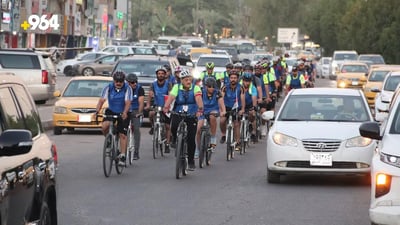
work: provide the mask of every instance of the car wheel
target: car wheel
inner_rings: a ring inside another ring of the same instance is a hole
[[[267,179],[268,183],[280,183],[280,174],[273,172],[268,169],[267,170]]]
[[[37,100],[39,101],[35,101],[35,104],[41,105],[46,103],[46,100]]]
[[[64,69],[63,73],[67,76],[72,76],[72,66],[66,66]]]
[[[60,127],[54,127],[53,130],[54,135],[61,135],[62,133],[62,128]]]
[[[95,71],[91,68],[87,67],[88,68],[84,68],[82,71],[82,75],[87,76],[93,76],[95,75]]]
[[[44,201],[42,204],[41,210],[40,213],[40,219],[39,224],[42,225],[52,225],[52,220],[50,210],[47,204],[48,203]]]

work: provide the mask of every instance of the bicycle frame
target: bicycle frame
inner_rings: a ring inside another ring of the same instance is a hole
[[[166,141],[165,132],[165,124],[161,122],[161,117],[162,107],[160,106],[156,106],[155,109],[155,121],[153,125],[154,129],[153,138],[152,137],[153,145],[153,158],[156,159],[159,151],[162,157],[163,155],[163,147],[164,146]]]
[[[236,143],[234,136],[234,132],[233,115],[233,111],[231,111],[230,113],[229,111],[228,121],[226,129],[226,134],[227,140],[226,138],[227,150],[227,161],[228,161],[233,158],[233,153]]]
[[[242,116],[240,127],[240,131],[241,149],[240,154],[244,154],[246,151],[245,149],[247,144],[248,144],[250,140],[249,129],[248,112],[245,112]]]

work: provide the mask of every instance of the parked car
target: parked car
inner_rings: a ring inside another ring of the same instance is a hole
[[[381,126],[378,122],[367,122],[362,124],[359,129],[361,135],[367,138],[371,138],[377,140],[378,144],[372,160],[371,171],[371,197],[369,211],[369,216],[372,224],[377,224],[398,225],[400,216],[399,204],[400,188],[400,152],[398,148],[400,144],[400,100],[398,93],[393,99],[393,104],[387,117]]]
[[[384,64],[386,65],[373,66],[370,68],[369,73],[367,79],[367,83],[363,86],[363,90],[366,97],[369,105],[371,106],[369,107],[374,107],[375,103],[376,94],[381,91],[384,78],[392,71],[400,71],[400,65],[388,65]]]
[[[73,76],[77,75],[90,76],[101,75],[105,72],[110,72],[118,61],[120,59],[124,57],[125,57],[125,55],[117,54],[109,54],[100,57],[95,60],[96,61],[90,62],[91,61],[77,63],[73,66],[72,71]]]
[[[266,149],[267,161],[267,180],[271,183],[279,183],[281,175],[312,174],[369,175],[371,160],[376,144],[369,138],[360,137],[358,129],[362,122],[374,121],[365,98],[361,90],[353,89],[323,88],[292,89],[283,102],[268,133]],[[274,111],[268,111],[262,115],[264,119],[274,119]]]
[[[56,225],[58,221],[57,216],[57,187],[56,182],[57,152],[56,147],[45,133],[43,129],[37,108],[22,79],[11,73],[0,72],[0,186],[0,224],[43,224]]]
[[[332,80],[336,80],[336,74],[340,67],[343,62],[348,61],[356,61],[358,57],[358,53],[355,51],[349,51],[345,50],[343,51],[334,51],[332,58],[332,62],[331,62],[329,78]]]
[[[112,82],[112,78],[109,76],[93,76],[89,77],[74,77],[69,81],[62,92],[58,90],[53,94],[58,98],[54,105],[53,116],[53,131],[55,135],[60,135],[65,128],[71,132],[76,128],[101,128],[101,123],[96,122],[94,115],[98,101],[101,95],[103,88],[111,82]],[[108,104],[104,104],[102,111],[106,108]],[[101,122],[101,118],[97,120]]]
[[[100,50],[100,52],[106,52],[110,53],[126,55],[130,55],[134,54],[134,49],[133,51],[132,46],[126,46],[110,45],[111,46],[106,46],[106,47]]]
[[[32,50],[8,49],[0,49],[0,72],[11,72],[22,79],[30,93],[33,97],[34,101],[38,104],[44,104],[48,100],[52,99],[56,84],[56,76],[55,76],[49,72],[49,68],[45,61],[46,55],[43,55],[43,53]]]
[[[158,54],[156,49],[155,47],[145,46],[132,46],[132,49],[135,55],[156,55]]]
[[[85,61],[85,62],[89,61],[93,61],[98,58],[107,54],[109,53],[105,52],[88,52],[86,53],[78,54],[78,56],[76,58],[72,59],[63,60],[58,63],[56,67],[57,71],[57,74],[62,75],[60,74],[64,74],[66,76],[72,76],[72,68],[74,64]]]
[[[342,64],[341,64],[340,68],[337,72],[337,77],[336,79],[338,88],[361,88],[366,84],[367,80],[368,70],[368,66],[364,63],[362,63],[358,61],[349,61]]]
[[[386,76],[382,84],[382,90],[377,92],[375,99],[375,105],[374,109],[375,113],[375,120],[381,122],[382,122],[389,112],[389,105],[390,103],[397,86],[400,82],[400,70],[399,72],[395,71],[396,72],[391,72],[387,75]]]

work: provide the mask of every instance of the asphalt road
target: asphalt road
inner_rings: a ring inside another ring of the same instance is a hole
[[[251,147],[244,156],[237,155],[230,163],[225,160],[225,146],[219,144],[213,158],[211,166],[191,172],[181,180],[176,180],[174,174],[174,158],[173,153],[156,160],[152,159],[151,138],[148,134],[148,128],[142,128],[142,141],[140,151],[141,159],[125,169],[122,175],[117,175],[114,170],[110,178],[105,178],[102,169],[102,153],[103,137],[99,131],[87,130],[79,130],[74,133],[65,133],[55,137],[50,130],[48,134],[57,146],[59,159],[58,176],[58,208],[59,224],[78,225],[109,225],[113,224],[130,225],[225,225],[262,225],[362,225],[369,224],[368,212],[370,193],[370,188],[366,181],[359,177],[315,176],[284,176],[282,184],[267,184],[266,179],[266,167],[265,140]],[[51,118],[51,105],[44,105],[39,107],[43,122]],[[317,80],[317,86],[333,86],[332,80]]]

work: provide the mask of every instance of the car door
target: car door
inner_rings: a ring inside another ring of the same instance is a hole
[[[34,164],[33,159],[29,157],[29,154],[22,154],[24,155],[9,157],[0,157],[1,180],[0,181],[1,198],[0,205],[2,212],[1,218],[5,224],[24,224],[31,212],[31,207],[33,202],[35,190],[34,169]],[[0,132],[1,132],[7,129],[26,129],[26,122],[16,100],[16,97],[12,90],[11,85],[0,86]],[[18,93],[18,95],[27,95],[25,89],[19,85],[13,85],[15,86],[19,86],[23,89],[23,93]]]
[[[105,71],[111,71],[113,67],[118,59],[118,56],[116,55],[109,55],[104,57],[100,60],[97,63],[97,64],[94,69],[95,69],[95,74],[101,74]]]

